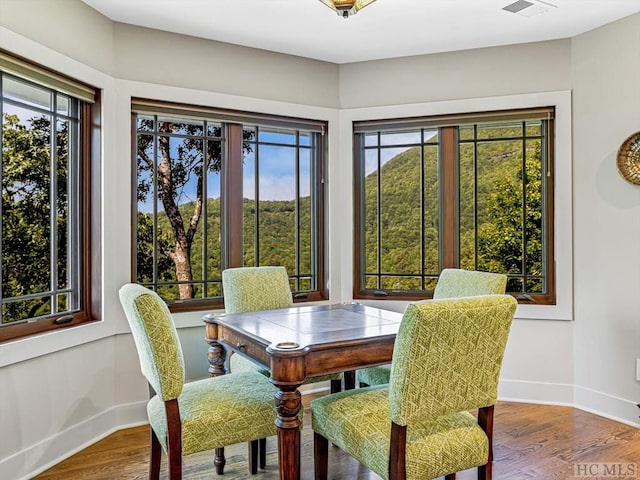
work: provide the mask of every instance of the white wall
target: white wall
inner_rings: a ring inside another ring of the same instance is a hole
[[[501,96],[535,92],[566,90],[571,87],[570,64],[570,41],[564,40],[479,49],[465,51],[347,64],[340,66],[340,108],[353,108],[444,101],[458,99]]]
[[[0,479],[24,478],[112,430],[144,420],[144,405],[147,393],[125,319],[117,300],[117,288],[129,280],[130,198],[129,106],[131,96],[147,96],[192,103],[324,119],[330,124],[329,167],[329,228],[330,292],[332,301],[349,300],[351,289],[351,237],[350,225],[351,185],[350,121],[360,115],[385,115],[533,101],[534,97],[558,100],[566,109],[566,92],[573,90],[573,145],[564,132],[560,169],[570,169],[559,188],[565,194],[575,188],[573,200],[561,197],[559,217],[573,219],[562,233],[563,293],[570,308],[522,310],[513,327],[502,372],[501,397],[573,404],[632,423],[638,418],[632,402],[640,400],[640,385],[633,378],[633,361],[640,356],[640,332],[637,307],[632,303],[639,289],[640,190],[621,181],[615,172],[615,149],[629,133],[639,130],[640,15],[570,40],[338,66],[148,30],[109,22],[77,0],[4,0],[0,2],[0,46],[104,89],[103,256],[103,322],[0,345],[0,383],[3,401],[0,416]],[[188,378],[200,378],[206,370],[199,312],[175,316],[186,357]],[[163,67],[152,46],[167,48],[185,64],[171,70]],[[188,71],[190,55],[209,54],[215,61],[198,68],[196,77],[175,73]],[[78,27],[51,29],[47,17],[62,25],[68,13]],[[575,167],[571,179],[571,146]],[[47,15],[33,13],[48,8]]]
[[[618,148],[629,135],[640,130],[640,15],[636,15],[572,39],[572,66],[574,109],[574,180],[575,338],[575,403],[583,408],[602,411],[619,418],[634,419],[639,415],[636,404],[640,399],[640,382],[635,380],[635,364],[640,355],[640,308],[638,302],[640,291],[640,187],[629,184],[621,178],[616,169],[616,156]]]
[[[338,88],[338,66],[334,64],[261,50],[121,24],[115,24],[115,76],[119,78],[206,91],[212,91],[241,96],[334,108],[339,107]]]
[[[54,51],[60,52],[81,63],[92,67],[104,73],[111,74],[113,70],[113,22],[78,0],[1,0],[0,5],[0,25],[20,34]]]

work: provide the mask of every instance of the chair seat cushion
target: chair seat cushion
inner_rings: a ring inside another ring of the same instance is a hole
[[[388,384],[390,380],[391,368],[391,364],[383,365],[365,368],[357,371],[357,381],[372,386]]]
[[[347,391],[319,398],[311,402],[313,430],[372,470],[383,478],[388,480],[388,463],[391,426],[387,386],[378,386]],[[409,425],[407,431],[406,471],[408,480],[418,480],[432,479],[451,473],[486,464],[488,460],[488,438],[469,412],[459,412],[433,420]]]
[[[256,372],[245,372],[209,378],[185,384],[178,401],[182,425],[182,451],[184,455],[276,435],[277,431],[274,423],[276,415],[273,405],[273,401],[276,388],[262,375]],[[164,449],[166,450],[167,427],[164,403],[157,395],[148,402],[147,410],[150,423]]]

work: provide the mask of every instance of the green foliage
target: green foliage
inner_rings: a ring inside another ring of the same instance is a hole
[[[381,167],[378,177],[378,172],[370,173],[365,182],[365,251],[367,272],[377,273],[378,251],[378,227],[380,231],[380,271],[389,274],[407,274],[415,276],[408,278],[388,277],[385,284],[373,288],[398,289],[421,289],[421,257],[427,272],[438,274],[438,195],[437,172],[437,150],[433,147],[425,147],[423,166],[420,147],[414,147],[397,155]],[[424,186],[420,186],[421,168],[424,173],[425,179]],[[421,215],[421,193],[423,196],[425,215]],[[380,204],[378,207],[378,182],[380,186]],[[380,226],[377,220],[378,210],[380,214]],[[421,252],[424,244],[424,256]]]
[[[17,115],[5,113],[3,117],[2,131],[2,295],[4,299],[25,295],[36,294],[51,291],[51,191],[50,167],[51,149],[51,122],[47,116],[34,117],[22,123]],[[56,200],[57,262],[57,281],[60,288],[67,288],[67,279],[68,177],[68,124],[62,121],[56,130],[57,196]],[[44,296],[3,304],[3,324],[48,314],[51,310],[50,296]],[[65,300],[61,298],[59,308],[66,309]]]
[[[244,265],[284,265],[291,274],[296,273],[296,201],[260,201],[260,209],[258,213],[260,262],[255,261],[256,242],[255,231],[256,218],[255,201],[248,199],[244,199]],[[204,292],[201,286],[196,288],[195,296],[221,296],[220,284],[222,267],[220,246],[222,236],[219,198],[206,200],[207,219],[197,231],[193,239],[190,260],[192,267],[194,282],[198,283],[205,280],[214,283],[211,292]],[[138,281],[142,283],[153,283],[153,214],[138,213],[138,232],[137,243]],[[173,236],[171,226],[166,214],[160,211],[157,226],[158,264],[157,269],[159,282],[175,282],[176,276],[173,262],[167,253],[173,250]],[[300,226],[298,238],[299,242],[300,274],[311,274],[311,227],[310,200],[307,196],[300,201],[299,218]],[[164,299],[179,299],[179,292],[174,288],[161,286],[158,290]],[[191,212],[194,205],[190,202],[181,205],[181,212]],[[203,229],[205,225],[207,229],[207,241],[203,243]],[[203,258],[207,258],[205,270],[203,268]],[[310,287],[308,281],[303,287]]]
[[[539,141],[526,159],[525,172],[525,187],[526,209],[522,208],[523,196],[522,181],[505,178],[499,182],[497,190],[490,195],[487,201],[487,213],[494,220],[483,223],[480,228],[479,239],[479,267],[486,270],[512,274],[520,274],[524,271],[530,276],[541,276],[543,272],[542,264],[543,250],[542,225],[542,187],[540,153]],[[538,280],[526,286],[517,281],[512,281],[509,288],[519,291],[537,292],[542,288]]]
[[[537,280],[523,286],[517,275],[542,275],[542,186],[540,140],[527,140],[523,172],[521,130],[503,128],[498,131],[489,129],[482,132],[487,138],[507,138],[499,141],[477,143],[478,160],[474,162],[474,145],[463,141],[460,146],[459,185],[460,205],[460,258],[462,267],[512,274],[509,291],[539,292],[542,284]],[[384,274],[380,286],[367,276],[367,288],[430,290],[439,271],[439,213],[438,152],[434,145],[407,149],[367,176],[364,188],[364,223],[366,272]],[[243,248],[245,265],[284,265],[292,275],[300,264],[300,274],[312,273],[311,204],[308,196],[297,204],[293,201],[261,201],[257,209],[255,200],[243,199]],[[218,285],[211,293],[197,287],[196,296],[220,295],[221,257],[220,199],[208,199],[206,207],[207,242],[203,243],[203,225],[193,235],[190,258],[194,281],[208,280]],[[177,278],[169,256],[175,242],[169,219],[161,212],[158,221],[158,244],[160,248],[158,278],[170,281]],[[150,216],[139,213],[139,270],[145,279],[151,279],[151,255]],[[193,201],[179,205],[183,218],[194,209]],[[165,298],[178,298],[178,290],[166,288]],[[309,282],[294,286],[294,290],[310,289]],[[203,270],[203,258],[207,259]]]
[[[521,127],[500,127],[481,130],[478,137],[499,140],[460,144],[459,189],[460,264],[462,268],[486,270],[520,276],[524,274],[538,276],[542,275],[542,188],[540,140],[527,140],[525,168],[523,173]],[[437,275],[439,268],[439,195],[437,175],[437,149],[426,146],[422,156],[421,147],[410,148],[391,159],[378,171],[371,172],[365,180],[364,191],[365,222],[364,227],[366,273],[382,274],[381,284],[377,284],[373,275],[367,278],[367,288],[400,289],[432,288],[421,283],[421,267],[427,276]],[[541,292],[541,281],[535,280],[524,286],[521,280],[513,278],[508,286],[511,291]],[[422,174],[424,179],[421,192],[420,180]],[[380,189],[380,200],[378,205],[378,189]]]

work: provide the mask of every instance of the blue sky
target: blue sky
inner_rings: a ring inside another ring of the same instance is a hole
[[[403,152],[421,144],[422,141],[420,129],[414,131],[404,132],[383,133],[380,137],[380,161],[382,166],[396,156]],[[377,149],[365,149],[365,177],[378,169],[377,160],[378,153]],[[371,147],[378,146],[378,140],[377,135],[365,135],[365,147]],[[425,142],[437,135],[437,129],[430,131],[425,131]]]
[[[295,200],[295,149],[293,145],[295,138],[291,132],[280,132],[276,130],[260,130],[260,141],[274,144],[258,144],[259,172],[259,191],[261,200]],[[381,166],[399,154],[421,143],[420,130],[412,131],[386,133],[381,135],[380,142]],[[254,173],[256,153],[256,145],[254,144],[251,152],[244,157],[243,198],[255,199],[255,180]],[[302,148],[300,152],[300,196],[308,196],[310,191],[310,150]],[[220,175],[216,173],[208,173],[208,198],[220,198]],[[365,153],[365,174],[368,175],[377,169],[377,149],[368,149]],[[195,178],[181,191],[179,203],[184,203],[195,200]],[[145,203],[137,205],[141,212],[152,212],[152,199],[148,199]],[[374,146],[377,142],[377,135],[366,135],[365,146]],[[437,135],[437,129],[425,133],[425,141]],[[300,136],[301,144],[308,144],[309,136]],[[162,211],[162,204],[157,207]]]
[[[255,199],[255,171],[256,147],[259,160],[259,191],[261,200],[295,200],[296,187],[295,176],[295,149],[293,145],[285,145],[292,142],[290,134],[281,134],[275,131],[267,132],[262,131],[259,138],[263,142],[281,143],[280,145],[262,144],[252,146],[252,151],[244,157],[243,198]],[[306,196],[310,195],[310,149],[300,148],[300,196]],[[207,178],[208,198],[220,198],[220,177],[219,173],[210,172]],[[193,174],[191,179],[179,194],[179,204],[195,200],[196,184],[196,178]],[[141,212],[152,212],[152,200],[151,196],[146,202],[137,204]],[[180,140],[172,140],[172,151],[176,152]],[[301,144],[308,143],[308,137],[301,136]],[[160,202],[158,209],[163,210]]]

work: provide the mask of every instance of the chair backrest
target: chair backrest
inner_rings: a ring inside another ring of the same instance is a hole
[[[517,303],[513,297],[508,295],[491,295],[451,299],[443,299],[409,305],[404,314],[395,343],[389,385],[390,411],[392,421],[400,425],[407,425],[417,418],[437,417],[445,414],[494,405],[497,399],[497,388],[500,369],[509,332]]]
[[[163,401],[175,399],[181,394],[184,383],[185,377],[184,360],[180,343],[173,320],[165,302],[154,292],[138,284],[126,284],[119,290],[119,297],[130,326],[138,353],[142,372],[151,386]]]
[[[260,267],[244,267],[227,269],[222,272],[222,278],[225,309],[227,313],[238,313],[287,308],[293,306],[293,299],[286,270],[283,266],[262,266]]]
[[[486,272],[457,269],[443,269],[440,275],[433,294],[433,299],[466,297],[471,296],[497,294],[505,294],[506,286],[507,279],[506,275]]]

